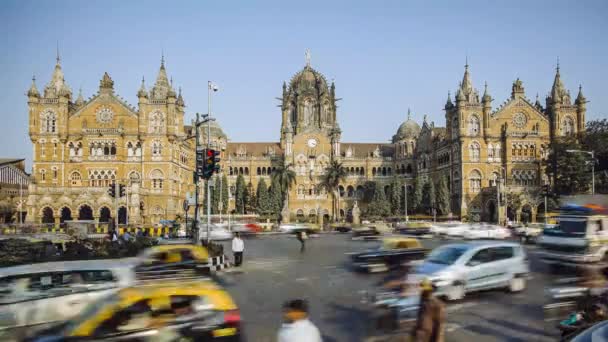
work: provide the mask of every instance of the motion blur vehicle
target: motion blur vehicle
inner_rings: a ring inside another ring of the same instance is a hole
[[[449,300],[458,300],[464,298],[468,292],[498,288],[506,288],[511,292],[518,292],[525,289],[527,276],[529,272],[527,257],[524,250],[519,244],[508,242],[482,241],[444,245],[433,250],[421,265],[417,266],[408,278],[408,283],[419,284],[422,279],[427,278],[432,281],[433,285],[436,289],[436,295],[445,297]]]
[[[263,231],[262,227],[254,223],[239,223],[231,225],[231,229],[232,233],[238,232],[240,235],[245,236],[254,235]]]
[[[311,224],[305,223],[287,223],[285,224],[281,224],[279,227],[279,232],[288,233],[307,232],[305,233],[310,234],[318,232],[319,228],[316,226]]]
[[[210,240],[215,241],[220,241],[229,240],[233,238],[233,234],[226,228],[228,226],[210,224],[209,232]],[[207,240],[207,224],[199,224],[199,239],[203,240]]]
[[[367,225],[363,225],[365,226],[356,227],[352,229],[352,239],[355,240],[374,240],[378,239],[381,234],[378,229],[377,230],[375,226]]]
[[[175,341],[180,340],[215,341],[239,341],[241,333],[240,314],[237,307],[229,294],[222,288],[210,280],[199,280],[187,282],[158,282],[153,284],[128,287],[92,303],[78,317],[40,332],[29,340],[34,341],[81,341],[85,340],[138,341]]]
[[[75,261],[53,262],[10,267],[0,269],[0,340],[21,340],[25,332],[31,332],[51,324],[69,319],[80,314],[86,305],[98,299],[123,287],[133,285],[135,276],[128,264],[123,260],[92,260],[90,261]]]
[[[403,264],[424,259],[427,251],[420,243],[417,239],[411,238],[392,237],[383,239],[381,244],[378,248],[365,251],[360,253],[352,254],[351,258],[355,267],[361,269],[372,272],[376,272],[385,271],[399,267]]]
[[[511,237],[511,232],[507,229],[500,226],[492,225],[483,224],[471,226],[468,230],[463,232],[463,238],[471,240],[474,239],[505,239]]]
[[[541,260],[555,268],[561,266],[584,267],[595,267],[603,265],[608,261],[608,212],[607,208],[591,205],[568,205],[561,208],[557,227],[544,229],[542,235],[536,240],[542,249],[540,254]]]
[[[463,237],[465,232],[471,229],[471,224],[458,222],[456,223],[450,223],[445,225],[440,229],[438,230],[440,236],[454,238],[459,238]],[[434,230],[437,231],[437,229]]]
[[[529,223],[531,224],[521,226],[514,228],[514,234],[519,238],[522,243],[535,243],[537,238],[541,235],[544,229],[548,229],[555,228],[556,225],[552,224],[536,223]]]
[[[430,234],[431,230],[431,223],[429,222],[414,221],[410,222],[399,223],[395,225],[395,232],[400,234],[413,235],[417,236]]]
[[[174,278],[195,277],[209,274],[209,254],[207,249],[201,246],[190,244],[169,244],[155,246],[144,250],[137,258],[137,264],[135,268],[136,275],[138,280],[142,280],[164,278]]]

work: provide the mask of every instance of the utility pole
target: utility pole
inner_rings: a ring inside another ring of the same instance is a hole
[[[116,229],[118,226],[119,222],[118,218],[119,206],[118,202],[120,195],[120,193],[118,179],[115,179],[114,183],[115,195],[115,210]]]
[[[501,176],[497,177],[495,181],[496,183],[496,190],[497,200],[496,211],[497,219],[497,223],[499,226],[501,222],[500,217],[500,207],[501,209],[500,200],[500,188]]]
[[[210,230],[211,218],[210,213],[211,205],[210,182],[210,178],[206,181],[207,199],[207,222],[206,233],[207,233],[206,237],[207,245],[209,244],[210,240]],[[207,135],[207,147],[208,151],[211,148],[210,143],[210,132],[211,110],[211,100],[212,82],[208,80],[208,100]]]
[[[192,232],[195,244],[198,244],[198,240],[199,238],[197,220],[198,222],[199,206],[199,188],[198,184],[199,180],[199,175],[197,171],[198,164],[196,166],[194,172],[195,197],[195,206],[193,222]],[[196,113],[195,132],[195,149],[198,154],[199,148],[199,125],[200,117],[199,113]]]
[[[221,224],[222,222],[222,212],[223,208],[222,195],[222,174],[217,174],[217,176],[219,179],[219,190],[215,190],[218,191],[219,191],[219,201],[218,205],[219,213],[219,220]]]

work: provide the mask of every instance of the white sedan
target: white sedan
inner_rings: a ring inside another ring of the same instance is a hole
[[[511,236],[511,232],[507,229],[503,227],[494,225],[478,225],[473,227],[464,233],[463,237],[466,239],[505,239]]]
[[[466,234],[465,233],[471,230],[471,226],[470,224],[462,223],[453,223],[455,224],[450,224],[445,226],[443,231],[440,231],[440,235],[446,235],[446,236],[455,238],[462,237]]]
[[[229,240],[233,238],[233,234],[225,228],[219,226],[211,225],[210,227],[209,238],[214,241]],[[207,238],[207,225],[200,225],[199,232],[199,239],[203,240]]]

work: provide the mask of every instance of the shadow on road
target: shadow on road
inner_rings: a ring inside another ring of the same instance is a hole
[[[333,302],[328,304],[328,306],[331,310],[332,316],[325,319],[331,322],[338,326],[349,338],[346,340],[351,341],[360,340],[367,332],[365,328],[368,326],[368,311],[352,306],[347,306]],[[338,341],[328,336],[323,336],[323,341]]]

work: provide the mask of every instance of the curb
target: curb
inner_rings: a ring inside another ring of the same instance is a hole
[[[215,272],[232,267],[232,264],[225,255],[221,255],[223,256],[215,257],[210,257],[208,260],[209,268],[211,272]]]

